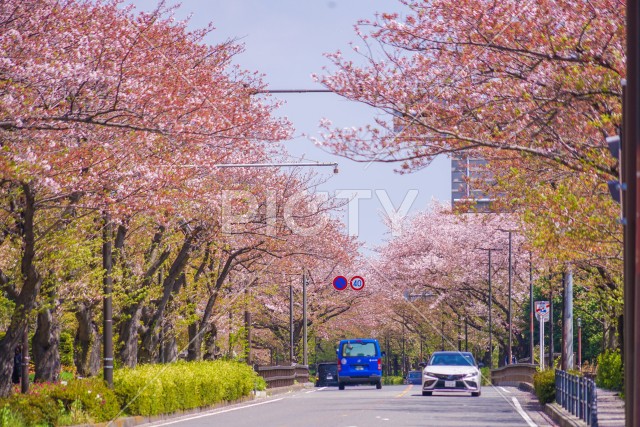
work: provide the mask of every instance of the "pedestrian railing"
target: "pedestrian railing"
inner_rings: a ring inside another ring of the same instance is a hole
[[[257,366],[256,369],[258,373],[267,383],[267,388],[281,387],[294,385],[296,382],[301,383],[305,383],[309,381],[309,373],[308,366],[304,365],[293,365],[291,366]]]
[[[591,427],[597,427],[597,395],[595,382],[592,379],[570,374],[561,370],[555,370],[556,402],[569,412],[584,421]]]

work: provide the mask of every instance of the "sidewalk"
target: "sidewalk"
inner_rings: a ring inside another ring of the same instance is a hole
[[[625,427],[625,411],[624,407],[625,403],[619,396],[618,392],[597,388],[597,411],[598,427]]]
[[[619,396],[618,392],[597,388],[597,417],[598,427],[625,427],[624,401]],[[561,426],[570,426],[575,427],[588,425],[585,422],[576,417],[555,402],[545,405],[545,412],[550,416]]]

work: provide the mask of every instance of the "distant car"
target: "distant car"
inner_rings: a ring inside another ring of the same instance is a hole
[[[365,384],[375,385],[377,389],[382,389],[382,354],[378,340],[367,338],[361,339],[350,339],[340,341],[339,345],[336,351],[337,355],[338,371],[338,385],[340,390],[344,390],[346,385]]]
[[[317,387],[338,386],[338,371],[336,362],[324,362],[317,365],[316,379],[315,386]]]
[[[422,383],[422,371],[409,371],[406,378],[405,383],[408,384],[412,384],[421,385]]]
[[[430,396],[434,391],[441,392],[470,392],[472,396],[481,396],[481,375],[472,354],[468,352],[443,351],[434,353],[423,371],[422,386],[422,396]]]

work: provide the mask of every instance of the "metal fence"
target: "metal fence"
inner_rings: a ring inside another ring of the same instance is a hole
[[[561,370],[555,370],[556,402],[575,416],[586,422],[588,426],[594,427],[598,427],[597,416],[597,395],[595,382],[592,379],[573,375]]]
[[[267,388],[273,388],[293,385],[297,382],[300,383],[305,383],[309,381],[309,370],[307,365],[293,365],[291,366],[257,366],[256,369],[259,375],[264,378],[267,384]]]

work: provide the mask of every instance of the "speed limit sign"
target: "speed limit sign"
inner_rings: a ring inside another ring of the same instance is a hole
[[[351,278],[350,283],[351,288],[355,290],[362,290],[365,285],[365,279],[359,276],[355,276]]]

